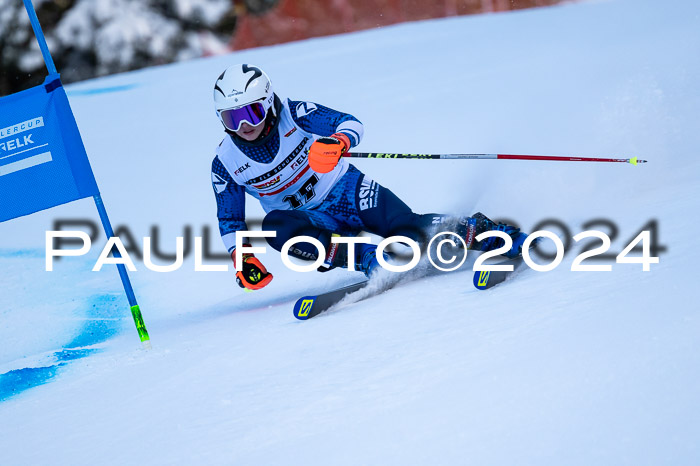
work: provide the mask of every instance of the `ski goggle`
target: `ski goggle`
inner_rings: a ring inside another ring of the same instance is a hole
[[[243,107],[232,109],[222,110],[218,112],[221,120],[225,127],[229,130],[235,132],[239,130],[244,121],[253,126],[257,126],[264,121],[267,113],[265,108],[261,102],[255,102]]]

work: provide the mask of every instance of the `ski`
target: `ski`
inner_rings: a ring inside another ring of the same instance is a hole
[[[480,290],[485,290],[493,287],[505,281],[509,275],[515,272],[524,263],[523,256],[501,262],[495,265],[513,265],[513,271],[474,271],[473,283],[476,288]]]
[[[363,280],[363,281],[313,296],[305,296],[297,300],[294,306],[293,315],[300,320],[306,320],[314,317],[325,311],[342,300],[346,296],[363,288],[368,284],[369,280]]]
[[[414,280],[420,278],[424,274],[406,275],[399,273],[372,278],[372,287],[360,293],[354,294],[366,287],[371,281],[366,279],[354,284],[346,286],[316,295],[309,296],[305,296],[297,300],[294,306],[293,313],[297,319],[304,320],[314,317],[326,311],[340,302],[348,295],[353,294],[355,299],[351,302],[357,302],[382,293],[401,283]]]
[[[300,320],[307,320],[316,316],[326,311],[340,302],[347,296],[364,288],[368,285],[369,281],[366,279],[357,283],[345,286],[315,295],[305,296],[298,299],[295,304],[293,310],[293,316]],[[504,265],[512,264],[514,268],[513,272],[503,272],[499,271],[489,272],[475,272],[473,282],[475,287],[481,290],[490,288],[506,280],[508,275],[516,271],[523,262],[522,256],[514,259],[508,259],[497,264]],[[375,290],[363,296],[358,300],[364,299],[381,293],[393,287],[401,281],[398,276],[394,280],[390,280]],[[414,280],[426,276],[433,275],[429,272],[410,277],[409,280]]]

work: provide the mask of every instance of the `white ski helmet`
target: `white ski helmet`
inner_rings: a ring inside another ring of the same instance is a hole
[[[216,113],[224,127],[230,131],[238,131],[243,121],[255,126],[264,122],[268,111],[273,108],[274,94],[271,82],[266,73],[256,66],[247,64],[238,64],[228,67],[218,78],[214,87],[214,98]]]

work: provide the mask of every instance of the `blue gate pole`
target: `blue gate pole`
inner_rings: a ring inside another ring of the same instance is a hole
[[[124,264],[117,264],[118,271],[130,306],[132,315],[142,344],[147,349],[151,348],[150,338],[144,323],[140,309],[135,297],[133,289]],[[53,61],[37,16],[31,0],[23,0],[27,12],[47,68],[50,74],[57,74],[57,70]],[[93,198],[101,220],[107,239],[114,236],[112,227],[110,222],[100,194],[96,194]],[[112,252],[115,258],[120,258],[121,254],[116,250]]]
[[[124,264],[118,263],[117,266],[122,283],[127,296],[133,318],[140,338],[144,348],[151,349],[150,338],[148,333],[128,275]],[[112,238],[114,233],[100,194],[93,196],[107,239]],[[121,258],[121,254],[115,248],[112,255],[116,258]]]
[[[57,74],[57,70],[54,63],[48,48],[46,41],[31,0],[23,0],[27,12],[34,32],[36,37],[49,74]]]

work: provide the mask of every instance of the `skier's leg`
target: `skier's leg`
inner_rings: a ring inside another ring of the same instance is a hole
[[[479,212],[470,217],[457,218],[441,214],[416,214],[390,190],[373,181],[365,175],[361,180],[356,191],[356,200],[363,229],[384,237],[399,235],[409,237],[424,247],[435,233],[446,231],[454,232],[464,239],[468,249],[483,251],[497,249],[503,245],[503,239],[491,237],[479,242],[475,238],[481,233],[491,230],[501,230],[513,237],[513,245],[505,255],[510,258],[520,255],[522,244],[527,236],[516,228],[505,224],[497,224]]]
[[[331,242],[331,237],[333,233],[345,235],[354,235],[355,233],[344,223],[323,212],[304,210],[273,210],[267,214],[263,220],[262,227],[263,231],[276,231],[276,237],[267,238],[267,242],[277,251],[281,251],[285,242],[292,238],[300,236],[308,236],[319,240],[327,252]],[[298,258],[308,260],[316,260],[318,256],[318,250],[313,244],[305,242],[298,242],[289,249],[289,254]]]
[[[410,208],[391,192],[371,180],[351,164],[348,171],[336,184],[316,211],[321,211],[359,231],[364,231],[386,237],[398,235],[407,237],[421,244],[426,244],[429,238],[426,234],[434,222],[434,215],[421,215],[413,213]],[[355,265],[368,276],[379,266],[375,256],[376,245],[358,243],[355,247]],[[347,247],[343,245],[339,249],[338,261],[334,265],[346,267],[347,261]]]
[[[496,224],[478,212],[472,217],[458,218],[440,214],[416,214],[390,190],[378,184],[351,165],[348,171],[337,183],[321,205],[313,210],[278,210],[269,212],[263,221],[263,231],[275,230],[278,236],[268,239],[268,243],[275,249],[281,251],[283,244],[291,238],[303,235],[318,239],[329,254],[332,235],[353,236],[362,230],[384,237],[405,236],[425,247],[433,234],[439,231],[453,231],[465,239],[469,249],[484,251],[499,248],[503,241],[494,237],[482,242],[475,242],[475,237],[484,231],[498,229],[514,236],[514,256],[518,253],[525,236],[516,229],[503,224]],[[373,245],[356,245],[354,263],[368,276],[377,265]],[[300,242],[290,248],[289,254],[302,259],[317,260],[318,250],[313,244]],[[347,246],[343,244],[338,247],[331,267],[348,267]]]
[[[288,210],[275,210],[268,213],[264,219],[262,227],[264,231],[276,231],[276,237],[267,238],[268,244],[280,252],[285,242],[292,238],[299,236],[309,236],[318,240],[324,247],[326,260],[323,266],[319,267],[319,271],[326,271],[336,267],[348,268],[348,244],[341,243],[334,247],[331,239],[333,235],[346,236],[356,236],[359,230],[352,228],[344,222],[324,212],[301,210],[296,211]],[[356,270],[365,273],[368,277],[377,265],[374,251],[377,247],[373,245],[356,244],[354,262]],[[318,257],[319,250],[313,244],[306,242],[297,242],[287,250],[289,254],[300,259],[315,261]]]
[[[380,185],[365,175],[361,181],[355,194],[360,218],[365,230],[383,237],[398,236],[406,236],[421,245],[427,244],[433,232],[437,230],[442,222],[449,217],[439,214],[418,214],[413,212],[411,208],[390,190]]]

